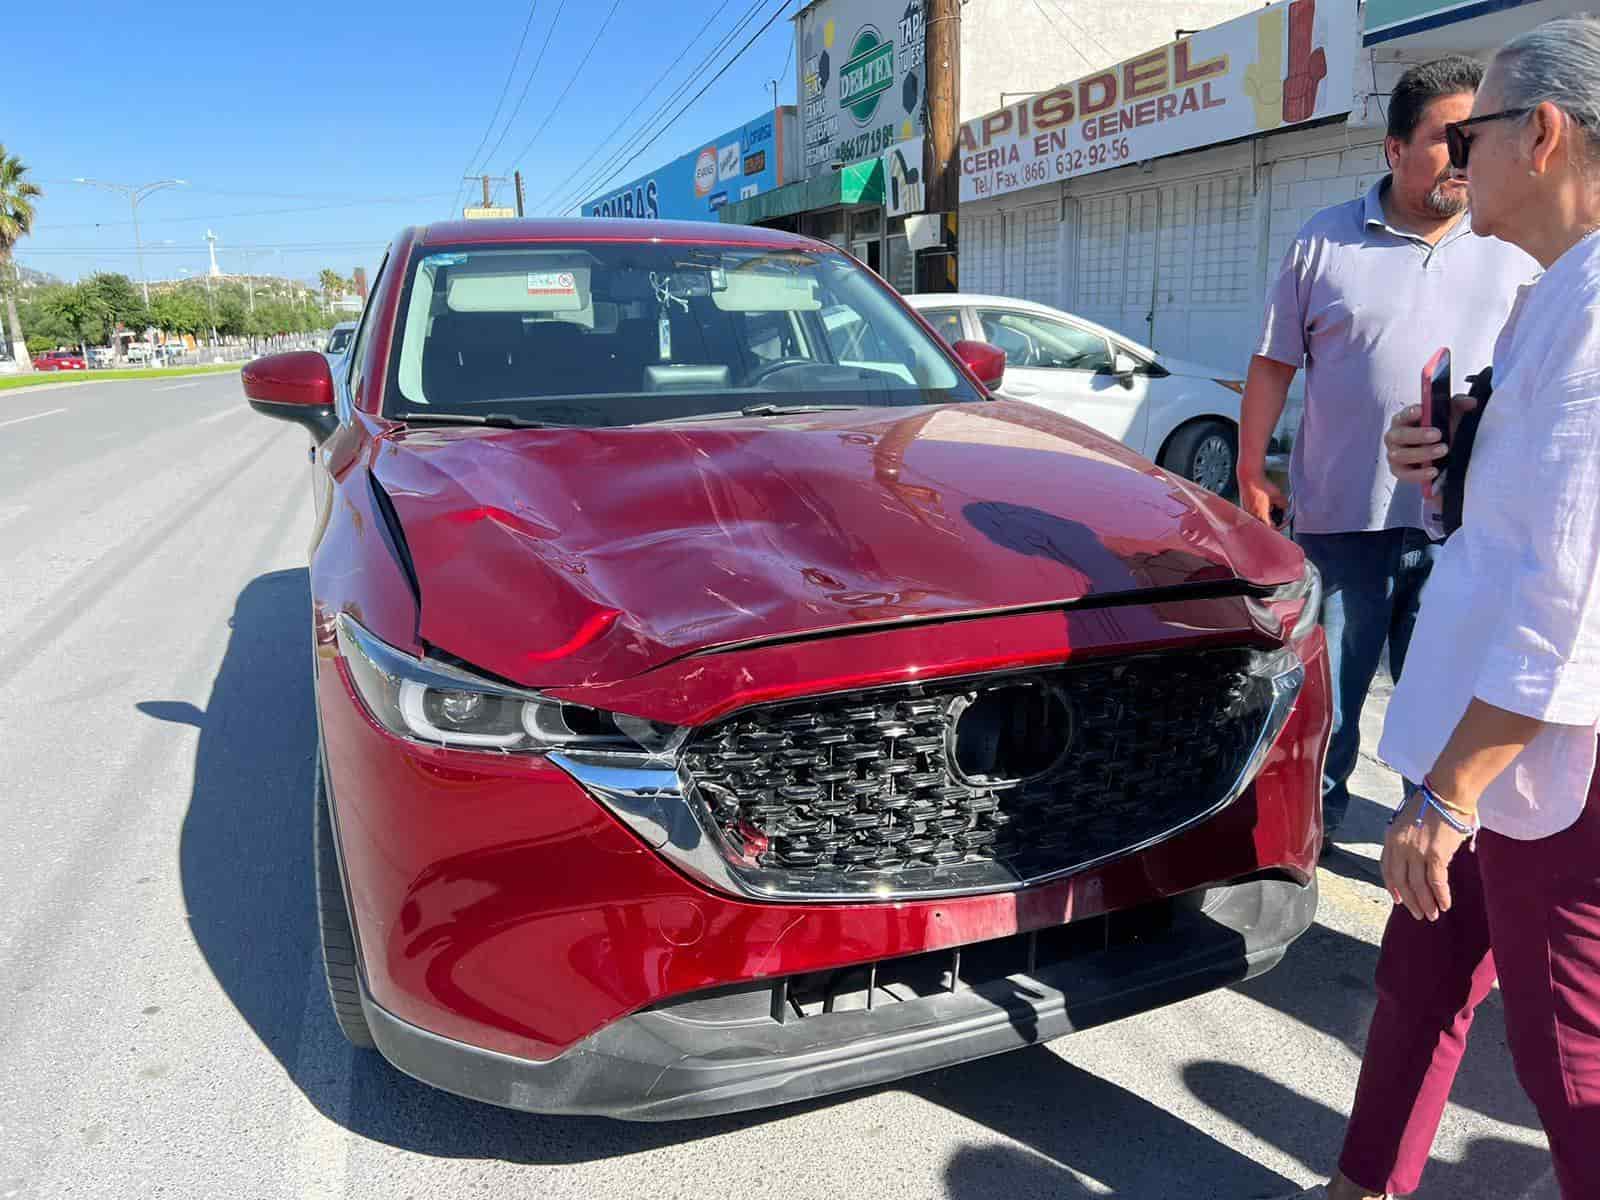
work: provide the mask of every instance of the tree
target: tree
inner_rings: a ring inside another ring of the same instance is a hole
[[[57,290],[43,300],[46,311],[71,332],[71,338],[86,354],[89,345],[100,343],[108,334],[110,319],[110,308],[100,294],[91,284],[83,283]]]
[[[166,333],[178,333],[197,334],[207,329],[209,324],[209,315],[205,303],[188,291],[175,290],[157,296],[152,302],[150,315],[152,323]]]
[[[40,188],[26,179],[28,169],[16,155],[9,155],[0,143],[0,286],[5,289],[9,337],[13,347],[12,353],[20,370],[31,372],[32,368],[16,305],[16,275],[13,256],[16,243],[31,231],[35,213],[33,202],[43,194]]]
[[[338,298],[343,292],[347,282],[333,270],[325,268],[319,272],[319,282],[323,292],[330,300]]]
[[[102,302],[108,314],[108,321],[112,331],[119,326],[125,329],[142,332],[153,323],[151,314],[144,304],[139,290],[125,274],[101,272],[93,275],[84,283]],[[120,356],[120,340],[112,339]]]

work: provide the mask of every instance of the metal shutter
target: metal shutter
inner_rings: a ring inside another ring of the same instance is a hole
[[[963,217],[959,227],[960,249],[960,286],[962,291],[971,292],[1002,294],[1004,289],[1004,214],[995,213],[979,216]]]

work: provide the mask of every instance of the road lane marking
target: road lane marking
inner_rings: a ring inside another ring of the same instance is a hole
[[[247,411],[241,407],[236,408],[229,408],[200,419],[195,423],[202,424],[214,422],[228,417],[237,415],[242,412]]]
[[[190,383],[176,384],[153,388],[152,391],[157,392],[166,392],[176,390],[183,390],[200,386],[202,385],[198,382],[192,382]]]
[[[58,409],[29,415],[4,421],[0,421],[0,427],[16,424],[53,415],[57,415],[69,411],[63,407]]]

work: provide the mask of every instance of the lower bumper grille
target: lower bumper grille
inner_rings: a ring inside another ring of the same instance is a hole
[[[701,731],[685,748],[684,761],[700,823],[720,836],[729,863],[755,890],[789,895],[980,889],[1060,874],[1147,844],[1198,820],[1236,795],[1287,712],[1300,678],[1293,656],[1224,650],[1120,659],[1011,675],[915,685],[752,709]]]

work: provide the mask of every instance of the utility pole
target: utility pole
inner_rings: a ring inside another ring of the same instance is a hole
[[[925,0],[925,61],[927,109],[923,162],[927,211],[941,218],[941,245],[918,254],[918,290],[925,292],[958,292],[957,240],[960,179],[958,147],[960,99],[960,40],[961,0]]]
[[[482,207],[487,208],[492,207],[492,197],[491,184],[502,184],[509,182],[503,177],[494,177],[487,174],[477,176],[464,176],[462,181],[470,183],[474,182],[481,185]],[[519,177],[520,172],[516,172]]]
[[[525,189],[521,171],[518,169],[513,172],[516,214],[519,219],[525,216]]]
[[[120,193],[128,198],[132,215],[144,303],[147,309],[150,301],[148,284],[142,249],[142,241],[138,219],[138,206],[147,197],[157,191],[176,186],[185,186],[188,181],[181,179],[168,179],[133,185],[107,182],[88,178],[79,177],[74,179],[75,183]]]

